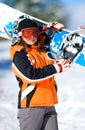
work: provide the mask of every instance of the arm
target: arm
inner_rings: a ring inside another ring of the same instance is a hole
[[[26,53],[23,49],[21,52],[17,52],[15,55],[14,60],[13,58],[12,68],[18,73],[19,73],[20,76],[24,78],[30,82],[38,82],[44,80],[53,76],[54,76],[55,72],[56,74],[57,72],[55,68],[52,64],[50,65],[48,65],[42,68],[37,68],[39,69],[34,68],[30,61],[26,55]]]
[[[53,76],[57,73],[59,73],[63,71],[62,65],[60,64],[54,63],[56,64],[51,64],[41,68],[35,69],[37,68],[34,68],[32,64],[31,63],[31,62],[26,55],[26,53],[23,49],[21,52],[17,52],[15,55],[12,65],[13,71],[21,77],[29,82],[37,82],[42,81],[49,78]]]

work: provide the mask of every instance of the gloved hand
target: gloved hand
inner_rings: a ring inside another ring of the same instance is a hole
[[[50,23],[53,24],[51,26],[56,28],[55,32],[56,31],[59,31],[66,28],[65,25],[61,24],[63,23],[55,22]]]
[[[59,73],[60,73],[65,71],[69,69],[70,68],[70,64],[69,60],[65,59],[59,59],[59,61],[52,65],[54,65],[58,74]]]
[[[52,38],[52,37],[54,33],[55,32],[59,32],[61,30],[66,28],[65,25],[62,24],[57,22],[49,22],[48,24],[44,26],[41,33],[45,32],[47,35],[47,36]]]
[[[56,28],[55,31],[59,31],[66,28],[65,25],[61,24],[63,23],[55,22],[49,22],[47,26],[48,28],[52,27]]]

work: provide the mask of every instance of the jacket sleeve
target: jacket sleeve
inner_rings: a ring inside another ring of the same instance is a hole
[[[34,67],[31,63],[27,56],[26,57],[26,53],[23,49],[21,52],[17,52],[14,57],[12,64],[12,70],[14,70],[15,75],[18,76],[18,75],[22,77],[28,81],[31,82],[37,82],[42,81],[46,79],[50,78],[56,74],[57,72],[54,66],[51,64],[41,68],[36,69],[35,67],[34,69]]]

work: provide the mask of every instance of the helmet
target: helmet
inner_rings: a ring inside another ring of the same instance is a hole
[[[34,27],[38,27],[35,21],[32,19],[27,15],[24,15],[20,16],[17,22],[16,21],[17,26],[14,31],[14,35],[12,39],[12,45],[17,44],[15,43],[19,43],[21,34],[21,30],[25,28]]]
[[[35,21],[29,18],[29,16],[25,15],[23,15],[19,18],[18,23],[18,28],[17,29],[19,33],[22,29],[32,27],[38,27]]]

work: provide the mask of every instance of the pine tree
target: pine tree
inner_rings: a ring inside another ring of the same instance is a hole
[[[42,0],[44,1],[38,0],[17,0],[16,9],[21,10],[19,11],[23,11],[23,12],[38,18],[45,21],[49,22],[50,21],[55,21],[62,22],[64,23],[66,19],[65,11],[63,5],[62,5],[60,0],[49,0],[49,3],[48,0]]]

